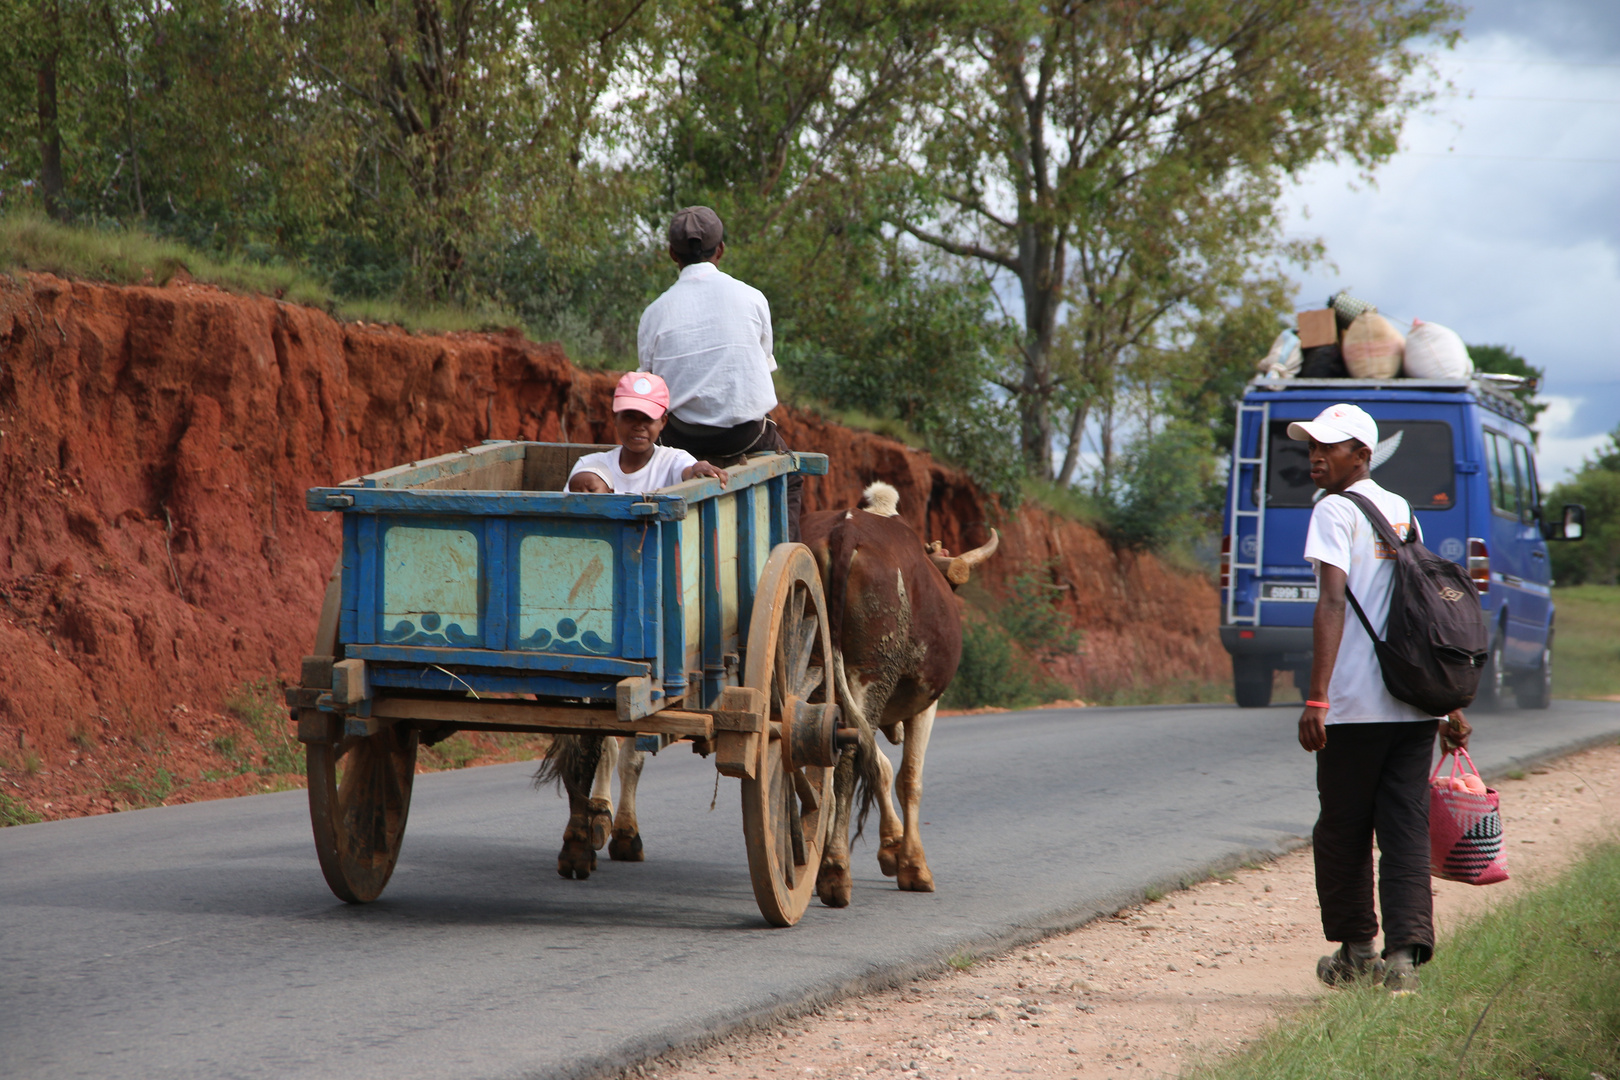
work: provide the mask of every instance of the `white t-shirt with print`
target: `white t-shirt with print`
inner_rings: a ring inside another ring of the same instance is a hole
[[[569,479],[582,472],[591,472],[601,477],[614,493],[643,494],[681,482],[681,474],[688,467],[696,463],[696,458],[687,451],[655,443],[650,460],[639,470],[627,474],[620,469],[621,446],[608,451],[585,454],[578,459],[569,474]]]
[[[1378,537],[1362,510],[1346,497],[1325,495],[1312,513],[1304,555],[1315,567],[1320,587],[1322,564],[1337,566],[1346,572],[1348,590],[1355,595],[1373,628],[1383,635],[1394,576],[1394,555]],[[1343,635],[1328,690],[1327,724],[1429,720],[1420,710],[1393,697],[1385,686],[1372,642],[1355,611],[1346,601]],[[1366,478],[1347,489],[1369,498],[1404,539],[1414,518],[1407,501]]]

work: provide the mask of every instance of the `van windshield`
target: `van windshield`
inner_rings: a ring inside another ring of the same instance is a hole
[[[1415,510],[1446,510],[1455,505],[1454,460],[1451,425],[1442,421],[1390,421],[1378,421],[1380,441],[1372,460],[1372,478],[1383,487],[1404,497]],[[1309,476],[1308,444],[1290,439],[1287,434],[1288,421],[1273,421],[1271,425],[1268,465],[1267,507],[1313,507],[1319,490]]]

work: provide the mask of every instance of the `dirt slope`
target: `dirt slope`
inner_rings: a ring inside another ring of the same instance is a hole
[[[303,510],[303,489],[495,438],[606,441],[612,376],[575,369],[557,348],[503,333],[416,337],[392,327],[339,323],[317,310],[179,281],[163,288],[117,287],[31,275],[0,281],[0,768],[0,790],[48,817],[108,810],[142,800],[114,791],[118,779],[165,761],[168,772],[190,784],[186,799],[257,788],[241,777],[194,782],[223,764],[215,740],[237,722],[219,712],[225,698],[250,680],[293,676],[313,631],[325,576],[337,551],[337,520]],[[1050,564],[1086,637],[1080,654],[1060,661],[1053,673],[1081,690],[1150,680],[1157,673],[1219,678],[1226,662],[1215,637],[1216,595],[1207,581],[1173,571],[1151,557],[1116,554],[1094,531],[1028,506],[1006,516],[961,474],[893,441],[783,410],[782,425],[792,445],[832,455],[832,473],[807,484],[806,509],[852,504],[865,482],[882,477],[900,488],[904,516],[956,550],[981,540],[993,521],[1005,534],[1002,551],[985,577],[991,589],[1028,564]]]

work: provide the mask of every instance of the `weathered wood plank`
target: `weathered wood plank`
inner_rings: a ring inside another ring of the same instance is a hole
[[[363,659],[447,666],[463,665],[476,667],[618,676],[622,678],[650,675],[651,666],[646,661],[526,650],[501,651],[488,649],[433,646],[405,646],[374,644],[355,644],[347,647],[347,655]]]
[[[518,442],[507,443],[491,443],[409,463],[369,474],[358,479],[361,486],[368,488],[409,488],[435,479],[453,476],[503,460],[523,460],[526,444]]]
[[[504,728],[565,733],[574,732],[595,732],[619,735],[644,734],[666,734],[681,738],[710,738],[713,734],[712,721],[708,714],[670,709],[628,723],[620,722],[615,709],[549,705],[532,702],[422,699],[399,697],[379,697],[373,701],[372,717],[376,719],[430,721],[454,724],[498,725]]]
[[[522,487],[526,491],[563,491],[571,468],[583,454],[612,450],[614,444],[532,444],[527,444]]]
[[[409,485],[408,490],[444,490],[515,491],[522,490],[524,462],[520,459],[484,463],[475,468]]]

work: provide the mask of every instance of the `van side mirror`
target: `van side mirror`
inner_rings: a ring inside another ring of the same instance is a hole
[[[1577,541],[1582,539],[1584,534],[1584,506],[1577,504],[1563,504],[1560,518],[1553,522],[1543,521],[1543,531],[1547,540]]]

